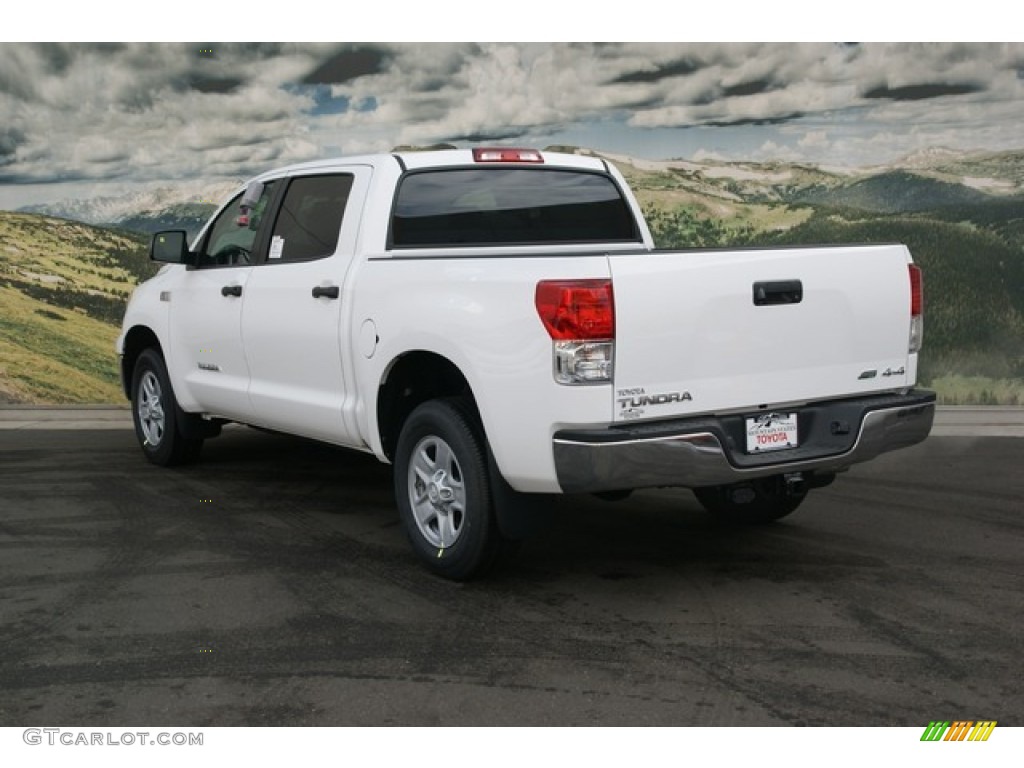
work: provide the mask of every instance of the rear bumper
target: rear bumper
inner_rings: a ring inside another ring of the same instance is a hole
[[[799,414],[800,448],[751,456],[745,452],[744,416],[707,417],[588,430],[564,430],[554,434],[553,447],[558,482],[564,492],[592,492],[660,486],[698,487],[733,483],[754,478],[793,472],[836,472],[884,453],[923,441],[931,430],[935,408],[935,393],[925,390],[914,390],[909,393],[813,403],[794,410]]]

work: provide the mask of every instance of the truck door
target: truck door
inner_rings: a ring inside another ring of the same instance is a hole
[[[262,226],[263,216],[274,190],[275,182],[252,186],[229,203],[209,226],[197,248],[197,263],[183,273],[180,286],[171,291],[171,352],[174,368],[182,373],[188,391],[204,411],[242,421],[250,420],[252,411],[247,392],[249,372],[242,344],[241,323],[244,294],[255,262],[260,256],[267,238]]]
[[[352,394],[345,374],[347,329],[351,312],[345,292],[345,277],[354,255],[361,209],[369,182],[370,168],[361,166],[293,177],[280,182],[285,185],[271,228],[266,258],[252,272],[247,283],[242,316],[242,338],[250,370],[249,396],[257,423],[272,428],[347,445],[359,443],[355,427],[346,424],[342,409],[347,396]]]

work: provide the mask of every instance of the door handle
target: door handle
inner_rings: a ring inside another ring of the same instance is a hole
[[[753,302],[755,306],[783,305],[801,303],[803,296],[803,289],[801,280],[785,280],[783,281],[774,281],[754,282],[753,287]]]
[[[223,286],[221,290],[221,294],[226,297],[231,296],[240,297],[242,294],[242,285],[231,285],[229,286]]]
[[[329,286],[325,287],[321,286],[317,286],[312,289],[312,298],[318,298],[323,297],[331,299],[339,299],[339,290],[338,286]]]

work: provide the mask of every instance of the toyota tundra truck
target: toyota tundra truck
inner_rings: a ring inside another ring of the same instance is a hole
[[[368,452],[392,465],[397,506],[413,549],[429,570],[460,581],[484,572],[509,542],[521,536],[533,502],[557,493],[594,493],[610,499],[649,487],[690,487],[704,508],[726,520],[762,524],[791,513],[810,492],[858,462],[925,440],[933,422],[935,395],[915,387],[922,336],[922,277],[904,245],[656,250],[637,201],[619,171],[602,158],[509,148],[478,148],[351,157],[289,166],[252,179],[218,210],[190,245],[183,231],[159,232],[152,241],[151,258],[166,265],[132,294],[117,344],[124,387],[144,457],[163,467],[192,460],[226,422],[236,422]]]

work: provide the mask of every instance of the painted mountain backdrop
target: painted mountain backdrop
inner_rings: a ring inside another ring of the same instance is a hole
[[[636,191],[660,248],[746,245],[871,242],[905,242],[925,271],[926,317],[922,378],[948,403],[1024,404],[1024,151],[971,153],[932,148],[888,165],[857,170],[804,164],[736,162],[649,161],[605,153],[625,174]],[[156,271],[146,259],[147,232],[179,227],[194,233],[231,189],[222,184],[156,188],[129,196],[71,201],[0,213],[0,403],[57,403],[122,402],[113,347],[123,306],[134,284]],[[589,150],[561,146],[549,148],[591,154]]]

